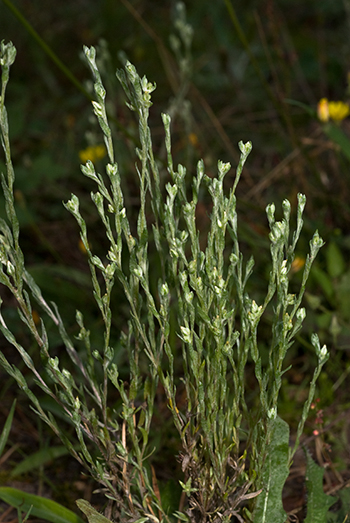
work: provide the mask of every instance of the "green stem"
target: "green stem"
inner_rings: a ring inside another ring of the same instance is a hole
[[[292,126],[289,117],[283,109],[280,102],[278,101],[275,93],[273,92],[265,78],[254,55],[251,50],[250,46],[242,28],[240,24],[234,8],[232,4],[231,0],[224,0],[230,17],[234,27],[241,42],[246,51],[253,66],[260,80],[263,87],[271,101],[276,111],[286,126],[289,133],[294,144],[296,142]]]
[[[94,100],[92,96],[84,87],[69,69],[64,64],[56,54],[37,32],[10,0],[1,0],[12,12],[19,21],[49,57],[61,71],[71,82],[89,101]],[[110,115],[107,116],[109,117],[123,134],[134,143],[136,143],[134,136],[114,117]]]
[[[33,27],[13,4],[10,0],[2,0],[5,5],[10,9],[15,16],[39,45],[50,58],[69,80],[73,83],[75,87],[79,90],[90,100],[92,99],[91,95],[86,90],[83,86],[76,78],[55,53],[36,31]]]

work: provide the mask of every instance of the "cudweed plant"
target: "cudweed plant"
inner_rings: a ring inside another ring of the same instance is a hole
[[[139,121],[140,147],[136,149],[140,194],[140,205],[136,224],[131,224],[124,203],[122,179],[114,153],[113,141],[105,107],[106,94],[96,63],[95,48],[83,47],[94,81],[95,99],[93,109],[101,128],[108,157],[105,174],[98,173],[90,159],[81,168],[83,175],[97,183],[91,197],[106,233],[109,247],[103,259],[91,250],[86,224],[75,195],[64,205],[77,221],[88,258],[94,296],[104,324],[104,337],[98,346],[92,346],[82,311],[75,313],[79,329],[78,342],[70,339],[55,304],[48,304],[26,267],[19,240],[19,228],[13,193],[15,177],[11,159],[5,93],[16,51],[13,45],[2,43],[0,58],[2,73],[0,112],[1,135],[7,170],[1,179],[6,202],[7,221],[0,221],[0,282],[9,289],[17,300],[19,317],[35,339],[47,374],[39,373],[37,364],[15,338],[0,314],[0,329],[7,340],[19,353],[40,388],[60,405],[66,417],[75,427],[77,442],[70,442],[60,422],[41,406],[34,389],[30,388],[23,373],[0,353],[0,363],[29,397],[36,413],[61,439],[71,453],[100,485],[108,501],[104,517],[83,499],[77,502],[90,521],[131,521],[139,523],[163,521],[215,522],[224,521],[284,522],[288,518],[282,507],[282,490],[294,454],[297,448],[314,394],[316,381],[329,355],[325,346],[321,348],[317,335],[311,336],[318,360],[299,424],[294,447],[289,448],[289,427],[278,415],[278,400],[281,389],[285,357],[307,314],[301,304],[311,266],[323,242],[316,231],[311,241],[299,293],[289,293],[289,274],[303,223],[302,217],[306,199],[299,193],[296,228],[292,233],[290,225],[291,205],[286,199],[283,203],[283,220],[275,221],[275,205],[267,206],[272,265],[265,300],[259,304],[247,294],[246,285],[255,264],[252,258],[245,262],[239,246],[235,191],[252,144],[239,142],[240,156],[233,185],[226,197],[223,187],[224,177],[231,168],[230,163],[218,162],[218,175],[213,178],[206,175],[203,160],[199,161],[189,189],[187,172],[182,165],[174,166],[171,148],[171,116],[163,114],[168,169],[161,169],[154,155],[148,119],[154,85],[144,75],[142,79],[129,61],[117,75],[127,97],[127,105]],[[181,449],[179,456],[183,476],[180,482],[183,492],[177,512],[169,514],[157,486],[156,471],[150,467],[152,450],[150,439],[157,387],[163,386]],[[122,345],[128,353],[130,372],[128,381],[121,379],[111,343],[112,320],[111,299],[115,282],[120,283],[129,305],[130,316],[127,328],[120,333]],[[50,344],[43,319],[38,326],[31,315],[34,301],[56,324],[71,362],[71,369],[62,368],[59,359],[50,355]],[[201,193],[207,189],[212,199],[211,225],[203,249],[196,221],[196,209]],[[269,304],[274,305],[268,363],[263,366],[259,347],[258,326]],[[253,406],[247,402],[246,366],[253,361],[259,400]],[[181,378],[186,394],[186,405],[178,401],[179,376],[175,366],[180,351],[183,367]],[[157,282],[149,262],[150,249],[156,250],[160,268]],[[122,408],[114,407],[109,396],[118,394]],[[77,351],[77,342],[84,345],[84,353]],[[147,373],[140,363],[147,360]]]

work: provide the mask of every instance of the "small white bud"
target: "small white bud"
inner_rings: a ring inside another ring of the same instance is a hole
[[[301,322],[305,319],[306,315],[306,311],[305,308],[299,308],[296,314],[297,320]]]
[[[10,276],[13,276],[15,273],[15,269],[13,265],[10,261],[7,261],[7,271]]]
[[[103,112],[101,104],[95,101],[92,101],[93,108],[94,112],[97,117],[103,117]]]
[[[106,276],[110,278],[113,278],[115,272],[116,266],[116,264],[114,263],[110,264],[108,264],[105,269]]]
[[[180,328],[182,335],[182,339],[187,343],[191,343],[192,341],[191,331],[189,328],[182,326],[180,326]]]
[[[322,361],[327,358],[328,354],[328,351],[326,345],[323,345],[323,346],[320,351],[319,354],[319,359]]]
[[[169,288],[167,284],[168,283],[163,283],[161,287],[161,295],[162,297],[166,297],[169,293]]]
[[[143,276],[143,272],[141,267],[139,266],[133,270],[133,272],[137,278],[141,279]]]
[[[105,269],[105,268],[102,262],[98,256],[94,255],[93,257],[92,255],[91,261],[93,264],[101,270],[104,271]]]
[[[286,275],[287,273],[287,260],[283,260],[281,267],[280,273],[282,274],[280,275]]]
[[[56,358],[50,358],[48,362],[51,367],[56,370],[58,370],[59,369],[58,365],[59,367],[59,361],[58,357],[54,357]]]
[[[272,420],[276,419],[277,415],[277,411],[276,407],[272,407],[272,408],[268,410],[267,415],[270,420]]]

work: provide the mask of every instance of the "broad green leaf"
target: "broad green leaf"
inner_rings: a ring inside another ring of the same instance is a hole
[[[332,141],[339,145],[341,150],[346,157],[350,160],[350,142],[346,135],[338,125],[329,121],[328,123],[323,126],[324,131],[329,137]]]
[[[338,492],[337,496],[341,503],[341,507],[335,512],[328,512],[327,517],[327,523],[343,523],[347,521],[350,516],[350,490],[348,487],[344,487],[341,491]]]
[[[170,514],[176,511],[179,506],[182,490],[180,484],[172,479],[169,479],[164,485],[160,483],[159,487],[161,498],[162,506],[165,512]]]
[[[344,320],[350,320],[350,271],[346,271],[341,277],[334,285],[338,302],[338,311],[340,312],[341,316]]]
[[[327,299],[331,300],[333,298],[334,294],[334,289],[332,281],[329,275],[315,264],[312,268],[310,273],[312,280],[313,278],[322,289],[327,298]]]
[[[16,399],[15,399],[12,404],[9,414],[6,421],[0,437],[0,457],[2,454],[8,439],[9,434],[11,429],[13,416],[15,411]]]
[[[254,523],[284,523],[287,519],[287,515],[283,508],[282,499],[282,491],[286,480],[289,474],[289,468],[288,464],[289,458],[289,426],[285,421],[278,417],[270,422],[271,438],[267,448],[267,454],[262,474],[262,493],[258,496],[254,514]]]
[[[17,476],[39,467],[61,456],[69,454],[68,449],[64,446],[57,446],[53,447],[45,448],[39,451],[32,454],[26,458],[13,469],[10,476]]]
[[[31,509],[30,515],[48,521],[54,523],[85,523],[83,519],[73,512],[59,504],[49,499],[22,491],[11,487],[0,487],[0,499],[24,513],[28,513]]]
[[[344,273],[346,266],[345,262],[344,257],[339,248],[335,242],[331,242],[327,247],[326,250],[327,272],[331,278],[336,278],[340,276]]]
[[[307,464],[306,475],[306,484],[308,496],[307,511],[307,516],[304,523],[326,523],[327,519],[327,513],[330,507],[336,502],[336,498],[325,494],[323,488],[323,481],[324,469],[315,463],[310,454],[306,451]]]
[[[81,499],[80,499],[76,501],[76,503],[79,508],[85,515],[90,523],[111,523],[111,521],[107,518],[101,514],[95,509],[94,509],[88,501]]]

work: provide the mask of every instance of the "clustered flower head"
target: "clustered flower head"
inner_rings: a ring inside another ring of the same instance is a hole
[[[305,258],[299,257],[301,256],[296,256],[293,261],[291,265],[291,269],[292,273],[296,273],[297,272],[303,268],[305,264]]]
[[[319,120],[323,122],[327,122],[331,119],[337,122],[339,122],[346,118],[350,113],[350,109],[349,104],[345,103],[341,101],[330,101],[326,98],[322,98],[318,103],[317,112]]]
[[[102,145],[89,146],[85,149],[80,151],[79,153],[79,157],[82,163],[86,163],[89,160],[95,163],[96,161],[105,157],[107,152],[105,146],[101,144]]]

